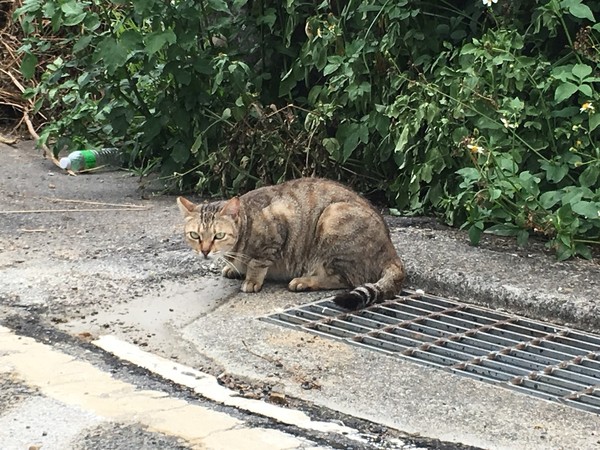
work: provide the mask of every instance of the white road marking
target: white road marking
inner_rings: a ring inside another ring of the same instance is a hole
[[[8,373],[25,384],[37,388],[40,394],[70,407],[86,411],[102,420],[110,420],[123,423],[136,423],[146,427],[150,431],[163,433],[183,439],[193,448],[230,450],[247,449],[265,449],[281,450],[305,448],[311,443],[278,430],[246,427],[244,422],[229,415],[179,399],[170,397],[165,392],[138,389],[135,385],[113,378],[111,374],[103,371],[89,363],[81,361],[28,337],[17,336],[7,328],[0,326],[0,372]]]
[[[341,434],[348,438],[364,441],[355,429],[332,422],[315,421],[303,412],[256,400],[237,396],[235,392],[219,384],[215,377],[195,369],[145,351],[136,346],[111,335],[105,335],[92,342],[94,344],[117,357],[144,368],[178,384],[188,387],[207,399],[277,420],[283,423],[296,426],[303,429]]]

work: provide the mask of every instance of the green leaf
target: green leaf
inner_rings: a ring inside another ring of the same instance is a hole
[[[502,191],[499,189],[490,187],[488,190],[488,192],[489,200],[492,201],[496,200],[501,197]]]
[[[553,77],[561,81],[565,82],[570,79],[573,79],[572,73],[573,65],[563,65],[553,68],[551,73]]]
[[[405,147],[408,142],[408,134],[409,130],[407,126],[405,126],[402,131],[397,141],[396,142],[394,152],[398,153],[403,151]]]
[[[192,64],[195,71],[201,74],[207,75],[211,75],[213,73],[213,69],[211,64],[209,60],[202,58],[198,57],[200,58],[195,58]]]
[[[482,176],[481,172],[477,169],[472,167],[468,167],[457,170],[456,173],[462,176],[466,182],[471,182],[478,181],[480,180]]]
[[[180,141],[175,144],[173,151],[171,152],[171,156],[176,163],[183,164],[189,159],[190,149],[182,142]]]
[[[261,16],[258,17],[256,21],[257,25],[266,25],[272,30],[277,18],[276,12],[274,8],[268,8],[263,11]],[[221,11],[224,12],[229,12],[227,11]]]
[[[546,180],[556,183],[560,182],[567,174],[569,170],[569,166],[566,164],[561,164],[557,162],[553,161],[543,161],[540,165],[542,169],[546,170]]]
[[[229,14],[230,14],[229,7],[228,9],[227,2],[224,0],[208,0],[208,7],[214,11],[223,12]]]
[[[590,133],[596,129],[600,124],[600,113],[596,113],[590,114],[589,119],[589,131]]]
[[[39,10],[42,4],[42,1],[38,0],[28,0],[30,1],[26,1],[22,2],[22,6],[16,9],[14,13],[14,17],[17,17],[22,15],[25,13],[30,12],[34,12]]]
[[[537,196],[539,193],[539,183],[541,179],[532,175],[529,171],[524,171],[519,174],[519,179],[524,189],[529,193]],[[565,167],[568,173],[568,166],[564,165],[560,167]]]
[[[520,247],[525,247],[528,241],[529,237],[529,231],[527,230],[519,230],[517,233],[517,245]]]
[[[292,90],[300,79],[302,79],[304,72],[304,68],[300,64],[298,60],[292,64],[292,67],[284,75],[280,80],[279,91],[279,96],[282,97],[290,95]]]
[[[192,74],[190,72],[187,68],[183,69],[179,67],[174,67],[172,71],[172,73],[174,76],[176,81],[182,85],[187,87],[190,83]]]
[[[22,59],[20,69],[22,74],[24,78],[28,80],[33,78],[38,62],[38,58],[34,55],[30,53],[26,53]]]
[[[575,106],[567,106],[567,107],[559,109],[553,110],[550,115],[552,117],[567,118],[571,118],[575,115],[579,113],[579,107]]]
[[[590,85],[584,83],[580,85],[578,89],[581,93],[588,97],[592,97],[593,95],[593,91]]]
[[[199,133],[190,149],[191,154],[196,154],[204,142],[204,135],[203,133]]]
[[[176,43],[176,34],[170,29],[166,29],[168,30],[154,32],[149,35],[145,38],[146,49],[149,55],[152,55],[161,50],[167,43],[172,44]]]
[[[117,69],[122,67],[127,60],[127,51],[113,38],[109,36],[103,39],[98,46],[94,55],[96,62],[103,61],[109,74],[113,74]]]
[[[335,160],[339,160],[340,154],[339,155],[340,146],[339,141],[335,138],[325,138],[322,140],[322,144],[331,157],[335,159]]]
[[[572,71],[573,75],[574,75],[578,78],[583,81],[587,76],[591,74],[593,69],[589,66],[585,64],[577,64],[573,66]]]
[[[569,189],[563,189],[563,194],[560,199],[563,206],[566,205],[575,203],[579,201],[583,198],[584,192],[583,188],[571,188]],[[571,212],[569,209],[569,213]]]
[[[591,9],[587,5],[577,2],[568,1],[568,9],[569,13],[575,17],[583,19],[587,19],[595,23],[595,19]]]
[[[596,219],[600,218],[600,209],[598,203],[587,201],[580,201],[571,205],[572,211],[589,219]]]
[[[61,4],[60,8],[67,18],[69,17],[76,16],[80,15],[83,11],[83,5],[74,0],[70,0]]]
[[[590,247],[584,244],[580,243],[576,243],[575,246],[575,253],[585,259],[590,260],[593,258]]]
[[[85,17],[86,19],[87,13],[85,12],[81,12],[81,13],[74,15],[67,16],[64,20],[63,24],[66,26],[74,26],[79,24],[84,21]]]
[[[132,4],[133,2],[134,9],[136,13],[144,15],[147,11],[151,11],[151,10],[156,2],[156,0],[133,0]]]
[[[323,76],[326,76],[331,74],[338,70],[341,64],[339,63],[329,63],[324,67],[323,72]]]
[[[141,48],[143,41],[143,37],[139,31],[135,29],[131,29],[129,30],[125,30],[119,37],[120,42],[123,46],[125,48],[131,51],[132,50]]]
[[[477,222],[470,227],[468,233],[471,245],[476,246],[479,244],[481,237],[483,229],[483,222]]]
[[[77,53],[84,49],[88,47],[94,37],[91,35],[86,35],[81,37],[80,37],[77,41],[73,46],[72,51],[73,49],[73,53]]]
[[[539,199],[541,204],[543,208],[548,209],[552,208],[555,205],[561,200],[562,195],[562,191],[549,191],[542,194]]]
[[[578,218],[573,214],[573,210],[571,204],[575,202],[565,204],[556,211],[556,216],[557,220],[555,224],[558,231],[565,230],[570,233],[572,229],[577,227],[579,222]],[[558,238],[562,240],[570,246],[571,237],[563,232],[562,236],[559,232]],[[567,241],[563,240],[567,239]]]
[[[53,2],[45,2],[43,6],[42,7],[43,16],[46,18],[52,18],[56,12],[56,8],[58,5]]]
[[[500,224],[494,225],[486,229],[485,232],[487,234],[491,234],[501,236],[516,236],[521,229],[515,225],[506,223],[508,224]]]
[[[85,27],[86,31],[94,31],[98,29],[101,25],[101,21],[99,17],[96,13],[88,11],[86,14],[85,21],[84,19],[83,26]]]
[[[569,247],[561,242],[558,241],[558,239],[555,239],[556,250],[557,258],[559,261],[563,261],[572,257],[574,254],[573,250]]]
[[[579,182],[581,186],[586,187],[591,187],[596,184],[597,181],[600,174],[600,168],[596,165],[592,164],[587,166],[585,170],[583,171],[579,177]]]
[[[574,93],[578,91],[579,87],[571,82],[564,82],[558,86],[555,92],[555,101],[559,103],[571,97]]]
[[[346,122],[339,126],[336,136],[339,141],[343,142],[342,149],[342,162],[345,162],[353,153],[358,146],[359,142],[366,143],[368,142],[368,129],[365,123],[358,123]]]

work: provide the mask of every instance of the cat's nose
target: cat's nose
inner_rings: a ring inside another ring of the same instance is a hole
[[[210,252],[210,250],[203,250],[205,249],[201,250],[202,254],[204,255],[205,259],[207,259]]]

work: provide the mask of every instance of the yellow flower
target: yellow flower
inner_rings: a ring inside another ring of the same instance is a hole
[[[591,113],[595,112],[595,109],[591,101],[589,101],[584,103],[583,103],[580,109],[580,112],[587,112]]]
[[[484,153],[484,149],[481,147],[477,145],[468,144],[467,147],[472,153],[482,154]]]

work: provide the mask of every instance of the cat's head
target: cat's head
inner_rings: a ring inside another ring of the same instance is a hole
[[[206,258],[210,256],[224,256],[231,250],[237,241],[239,233],[240,198],[235,197],[227,201],[196,204],[182,197],[177,197],[177,204],[185,219],[184,231],[186,240],[191,247]]]

